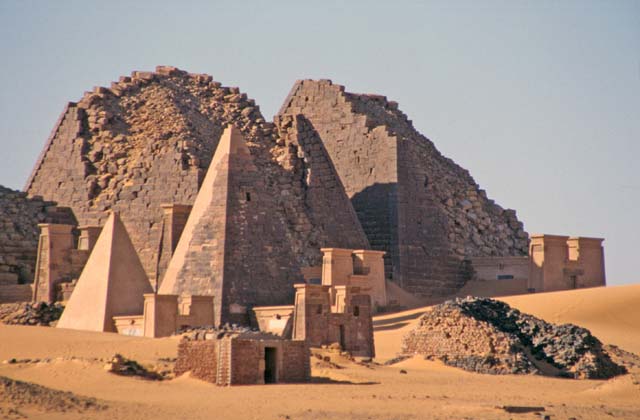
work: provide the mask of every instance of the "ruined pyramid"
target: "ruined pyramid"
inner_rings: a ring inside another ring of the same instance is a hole
[[[188,73],[172,67],[158,67],[155,72],[133,72],[131,77],[123,77],[108,88],[99,87],[88,93],[77,103],[69,103],[50,136],[25,188],[26,192],[71,208],[80,225],[103,225],[109,210],[119,211],[151,284],[160,284],[170,258],[159,258],[164,248],[162,204],[193,205],[225,126],[232,124],[241,132],[258,173],[265,198],[257,197],[268,206],[279,240],[287,243],[285,254],[264,252],[255,255],[269,255],[265,267],[279,267],[260,270],[262,277],[243,290],[233,291],[260,300],[276,296],[276,300],[265,304],[279,304],[284,296],[277,293],[285,278],[289,285],[300,280],[300,268],[322,265],[321,247],[385,250],[385,277],[413,294],[424,296],[445,296],[457,292],[471,276],[470,260],[477,257],[522,256],[528,253],[528,236],[513,210],[505,209],[490,199],[466,170],[440,153],[431,141],[416,130],[397,104],[383,96],[351,93],[328,80],[297,80],[273,122],[267,122],[254,102],[234,87],[224,87],[207,75]],[[258,233],[251,237],[251,247],[273,247],[272,236]],[[228,303],[244,306],[242,299]],[[248,239],[252,231],[241,232]]]
[[[317,199],[308,200],[307,174],[310,168],[298,154],[297,147],[282,140],[279,127],[265,120],[256,104],[237,88],[223,86],[208,75],[190,73],[171,67],[158,67],[156,72],[133,72],[131,77],[122,77],[108,88],[99,87],[87,93],[76,103],[68,103],[53,130],[25,187],[28,196],[40,196],[71,208],[80,225],[103,225],[111,209],[119,212],[150,281],[157,284],[168,260],[161,259],[163,220],[162,204],[193,205],[224,128],[230,123],[242,132],[273,199],[277,202],[276,215],[286,227],[286,238],[295,251],[286,266],[296,268],[286,277],[299,278],[299,267],[321,264],[320,247],[369,248],[368,241],[346,196],[335,181],[312,189]]]
[[[441,154],[430,140],[415,129],[411,121],[398,107],[397,103],[383,96],[346,92],[345,87],[326,80],[298,80],[276,116],[276,121],[304,120],[305,127],[300,134],[301,140],[317,137],[330,159],[367,235],[373,249],[385,251],[385,271],[388,278],[406,290],[422,296],[447,296],[455,293],[472,276],[467,263],[473,257],[520,256],[528,254],[528,236],[513,210],[504,209],[488,197],[466,170]]]
[[[143,314],[144,293],[152,293],[152,289],[127,232],[117,213],[112,212],[106,222],[83,271],[58,323],[56,328],[63,328],[107,332],[117,332],[112,318],[115,316]]]

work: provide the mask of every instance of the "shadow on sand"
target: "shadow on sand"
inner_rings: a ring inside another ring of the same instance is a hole
[[[409,324],[409,322],[399,322],[401,323],[390,324],[388,325],[374,326],[374,330],[375,332],[382,331],[399,329]]]
[[[311,377],[310,382],[312,384],[324,384],[347,385],[377,385],[381,382],[368,381],[362,382],[354,382],[346,380],[334,380],[330,378],[326,377]]]
[[[373,326],[375,327],[388,325],[398,323],[403,321],[407,321],[416,319],[426,313],[426,311],[421,311],[412,314],[385,319],[377,320],[373,321]]]

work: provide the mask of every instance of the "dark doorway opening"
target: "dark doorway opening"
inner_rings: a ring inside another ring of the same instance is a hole
[[[265,384],[272,383],[276,383],[276,348],[270,347],[265,347],[265,361],[264,380]]]
[[[344,325],[340,325],[339,328],[339,332],[340,336],[339,339],[340,341],[339,342],[342,350],[346,350],[345,341],[345,330]]]
[[[578,284],[577,281],[577,276],[575,275],[571,275],[570,278],[570,288],[572,289],[576,289]]]

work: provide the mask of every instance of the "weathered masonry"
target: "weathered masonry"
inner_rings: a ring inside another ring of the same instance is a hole
[[[527,255],[528,238],[513,210],[505,210],[486,197],[485,191],[480,189],[468,172],[440,154],[431,141],[416,131],[407,116],[398,110],[398,105],[382,96],[353,94],[327,80],[304,80],[296,82],[275,120],[280,124],[295,124],[300,132],[298,143],[319,139],[330,158],[373,248],[386,252],[386,273],[388,278],[407,290],[424,296],[441,296],[455,293],[469,277],[467,258],[483,256],[512,256]]]
[[[25,193],[0,191],[0,218],[6,230],[0,234],[0,301],[24,299],[35,285],[35,300],[68,300],[87,258],[91,243],[113,210],[118,212],[153,291],[166,295],[215,296],[215,322],[248,322],[252,306],[284,305],[293,301],[293,285],[323,264],[322,248],[356,250],[350,275],[354,285],[362,275],[358,261],[371,257],[373,251],[384,252],[383,278],[421,297],[437,298],[460,294],[492,267],[513,266],[517,282],[483,283],[489,296],[510,290],[539,291],[604,284],[604,263],[595,262],[597,246],[580,241],[580,259],[568,255],[566,264],[546,262],[540,272],[530,269],[525,280],[522,271],[529,253],[529,238],[514,210],[504,209],[489,198],[467,171],[441,154],[430,140],[415,130],[409,118],[384,96],[351,93],[328,80],[304,80],[296,82],[273,121],[267,123],[255,102],[235,87],[226,87],[204,74],[191,74],[173,67],[161,66],[154,72],[134,72],[107,87],[98,87],[64,108],[25,186]],[[372,294],[374,311],[387,297]],[[539,247],[532,247],[531,261],[539,261]],[[42,228],[39,248],[35,247],[39,222]],[[552,246],[551,236],[545,234],[545,247]],[[227,126],[233,132],[222,135]]]

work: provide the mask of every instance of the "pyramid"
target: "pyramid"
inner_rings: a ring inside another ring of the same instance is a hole
[[[288,303],[292,298],[291,285],[293,281],[290,275],[295,259],[287,237],[287,224],[280,216],[276,198],[267,190],[264,175],[256,166],[252,155],[240,130],[230,124],[224,131],[175,251],[159,289],[159,294],[198,295],[214,295],[215,323],[220,324],[227,322],[247,323],[248,308],[254,305]]]
[[[117,213],[113,211],[109,216],[82,272],[71,297],[57,325],[58,328],[63,328],[107,332],[117,332],[112,317],[117,316],[143,314],[144,294],[153,292],[151,286],[127,232]]]

